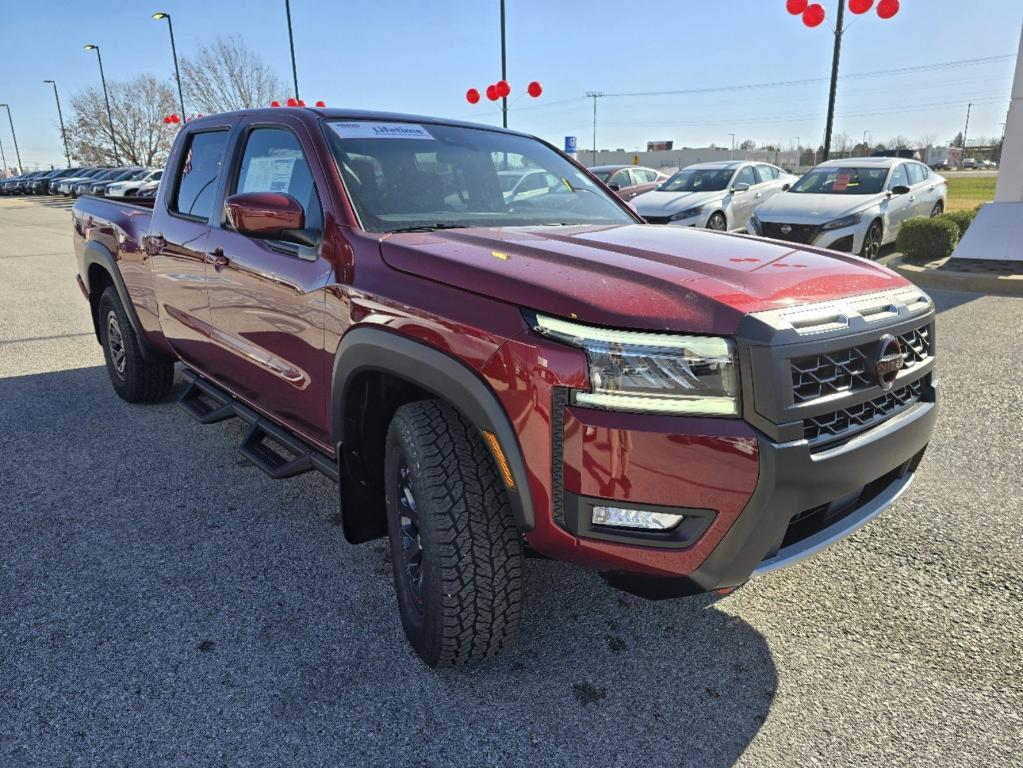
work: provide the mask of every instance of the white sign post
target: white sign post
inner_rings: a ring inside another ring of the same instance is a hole
[[[995,200],[982,207],[952,255],[952,259],[972,259],[1023,262],[1023,30],[1021,30],[1020,48],[1017,59],[1010,108],[1006,123]]]

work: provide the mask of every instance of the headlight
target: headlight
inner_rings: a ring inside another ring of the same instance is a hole
[[[537,314],[528,318],[536,332],[586,350],[591,391],[573,391],[573,402],[594,407],[623,411],[735,417],[740,413],[738,372],[733,342],[722,337],[678,335],[615,330],[589,326],[544,315]]]
[[[854,214],[834,220],[823,225],[822,229],[826,231],[836,229],[852,226],[859,223],[862,218],[862,214]]]
[[[669,219],[673,221],[686,219],[694,217],[700,214],[703,210],[703,206],[699,206],[684,210],[672,215]]]

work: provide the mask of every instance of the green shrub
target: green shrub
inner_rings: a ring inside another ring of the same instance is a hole
[[[961,237],[966,231],[979,211],[980,205],[975,208],[948,212],[941,215],[940,218],[952,221],[957,225]]]
[[[941,216],[932,218],[926,217],[913,218],[903,224],[896,241],[896,248],[910,259],[921,261],[933,260],[951,255],[959,239],[960,233],[958,225],[950,217]]]

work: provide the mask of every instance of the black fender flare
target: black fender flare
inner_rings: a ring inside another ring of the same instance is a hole
[[[423,388],[448,402],[481,431],[489,431],[497,437],[510,469],[515,488],[506,488],[512,512],[521,531],[530,531],[535,525],[535,517],[522,450],[512,424],[494,392],[472,369],[448,354],[426,344],[387,330],[365,327],[352,329],[344,335],[335,358],[332,382],[332,427],[339,458],[345,439],[345,421],[343,411],[350,386],[362,372],[384,372]]]
[[[89,273],[92,266],[97,265],[104,269],[110,276],[134,332],[138,340],[143,357],[149,357],[150,349],[135,309],[113,254],[103,244],[89,240],[84,247],[82,279],[91,300],[93,289],[89,282]],[[98,342],[100,340],[98,316],[93,308],[94,331]]]

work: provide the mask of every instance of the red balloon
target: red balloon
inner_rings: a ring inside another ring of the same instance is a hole
[[[466,93],[466,100],[471,104],[475,104],[479,102],[481,97],[480,92],[474,88],[469,88]]]
[[[165,116],[162,121],[166,124],[170,124],[170,120],[169,116]]]
[[[288,98],[286,104],[289,107],[296,107],[299,105],[297,100],[296,99],[292,97],[293,98]]]
[[[495,85],[498,96],[503,98],[508,96],[511,91],[510,84],[505,80],[501,80]]]
[[[850,11],[854,14],[862,14],[868,12],[871,8],[873,6],[874,0],[849,0],[848,6]]]
[[[322,100],[319,100],[315,102],[315,106],[321,108],[326,107],[326,103]]]
[[[804,24],[808,27],[813,28],[819,26],[825,19],[826,14],[824,8],[819,4],[815,3],[807,7],[803,13],[802,19]]]
[[[275,100],[274,100],[270,102],[270,107],[275,108],[279,108],[281,105],[279,101]]]
[[[808,0],[787,0],[786,8],[789,13],[793,15],[799,15],[804,13],[808,5]]]
[[[527,91],[530,97],[536,98],[540,96],[543,90],[542,85],[537,81],[531,81],[527,87]]]
[[[900,11],[900,4],[899,0],[881,0],[877,7],[877,14],[882,19],[889,19],[895,16]]]
[[[486,95],[488,99],[492,101],[496,101],[499,97],[496,85],[491,84],[487,87],[486,91]]]
[[[305,101],[300,99],[298,101],[298,106],[301,107],[305,107],[306,105]]]
[[[181,118],[176,114],[172,114],[170,117],[171,122],[176,124],[181,122]]]

